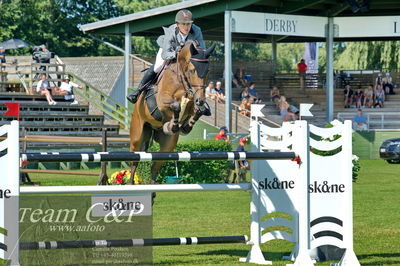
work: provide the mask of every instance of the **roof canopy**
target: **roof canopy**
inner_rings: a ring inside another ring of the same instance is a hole
[[[224,35],[224,11],[229,10],[285,14],[320,16],[330,17],[373,16],[389,16],[400,15],[400,5],[398,0],[369,0],[369,6],[363,6],[364,0],[190,0],[142,12],[135,13],[79,26],[83,32],[101,35],[124,35],[125,23],[129,23],[129,29],[132,34],[136,36],[157,36],[163,33],[161,27],[174,23],[175,14],[178,10],[186,8],[192,10],[195,20],[195,24],[201,26],[205,40],[216,40],[223,41]],[[263,34],[233,33],[233,41],[256,42],[267,42],[271,41],[271,36],[267,36]],[[276,41],[284,42],[325,41],[325,38],[294,36],[279,36]],[[384,37],[365,37],[361,38],[351,38],[351,40],[367,40],[375,39],[380,40],[389,39]],[[396,38],[400,38],[399,36],[394,36],[390,39]],[[350,38],[341,38],[341,40],[347,40]]]

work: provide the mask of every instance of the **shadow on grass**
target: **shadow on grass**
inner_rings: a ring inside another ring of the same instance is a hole
[[[195,256],[213,256],[213,263],[218,263],[219,260],[225,263],[227,262],[227,258],[221,256],[227,256],[240,258],[247,257],[249,250],[233,249],[215,249],[217,250],[187,254],[188,253],[176,254],[171,254],[171,256],[176,258],[180,257]],[[265,258],[268,260],[282,261],[282,256],[289,255],[283,252],[263,252]],[[159,262],[155,262],[154,265],[186,265],[191,263],[187,260],[173,259],[173,261],[168,261],[170,260]],[[206,257],[209,258],[211,257]]]
[[[214,250],[205,252],[197,253],[197,255],[226,255],[231,256],[246,257],[248,254],[249,250],[231,249],[221,249],[219,250]],[[282,257],[285,256],[289,255],[289,253],[281,252],[263,252],[265,258],[269,260],[282,260]]]
[[[387,265],[400,265],[400,253],[381,253],[377,254],[373,254],[357,255],[358,260],[363,260],[366,261],[362,263],[363,266],[366,265],[370,266]],[[394,259],[389,259],[392,258]]]

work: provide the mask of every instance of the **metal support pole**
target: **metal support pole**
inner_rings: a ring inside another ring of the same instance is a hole
[[[277,69],[277,42],[275,36],[271,36],[272,44],[272,57],[271,59],[273,63],[273,74],[275,74]]]
[[[225,31],[224,39],[225,57],[225,85],[225,92],[226,96],[225,103],[225,125],[230,132],[232,129],[231,109],[232,95],[232,51],[231,53],[232,45],[231,47],[232,39],[232,34],[231,32],[232,28],[232,24],[231,11],[225,11],[224,31]]]
[[[333,34],[334,36],[333,27],[333,17],[329,17],[328,22],[326,34],[326,45],[327,49],[326,62],[327,67],[326,68],[326,79],[327,83],[326,94],[326,116],[327,122],[333,121],[334,107],[333,103],[334,99],[333,76]]]
[[[125,88],[125,107],[127,111],[128,109],[128,105],[129,103],[126,97],[128,95],[129,81],[130,68],[129,66],[130,62],[131,46],[131,34],[129,31],[129,23],[125,23],[125,37],[124,66],[125,78],[124,76]],[[126,120],[126,124],[128,124],[128,114],[126,110]]]
[[[235,108],[235,133],[238,133],[238,113],[239,111],[237,105]]]
[[[218,126],[217,123],[218,114],[217,107],[217,100],[215,100],[214,103],[214,126]]]
[[[101,171],[97,185],[106,185],[107,183],[108,178],[107,173],[107,162],[101,162]],[[101,144],[102,148],[102,152],[107,152],[107,128],[103,128],[102,131],[102,140]]]

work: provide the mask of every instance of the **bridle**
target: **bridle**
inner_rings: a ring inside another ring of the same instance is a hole
[[[176,70],[174,70],[171,66],[171,65],[168,66],[171,71],[176,74],[178,78],[183,86],[186,94],[186,97],[194,97],[200,89],[193,90],[193,88],[205,88],[206,86],[204,85],[191,83],[188,78],[185,74],[180,65],[178,61],[176,63]],[[207,59],[202,59],[190,57],[190,61],[205,62],[209,63],[208,62],[210,61]],[[180,50],[177,54],[176,58],[180,58],[179,57]]]

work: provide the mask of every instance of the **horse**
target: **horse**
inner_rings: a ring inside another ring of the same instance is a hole
[[[152,91],[150,88],[140,95],[132,113],[130,128],[130,152],[147,151],[152,140],[158,142],[160,146],[160,152],[171,152],[175,148],[180,134],[183,135],[189,134],[195,123],[203,114],[208,115],[209,109],[205,107],[205,90],[206,78],[209,66],[208,58],[215,48],[215,43],[206,50],[198,48],[196,41],[187,41],[183,47],[177,52],[176,61],[170,63],[164,67],[164,73],[158,83],[157,88]],[[156,183],[156,177],[164,161],[153,162],[151,169],[151,183]],[[138,163],[139,162],[132,162],[130,183],[133,184],[133,179]],[[155,107],[149,107],[150,100],[156,103]]]

